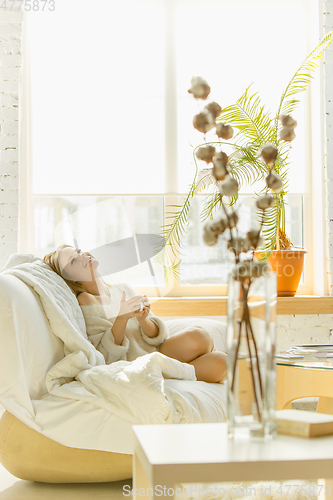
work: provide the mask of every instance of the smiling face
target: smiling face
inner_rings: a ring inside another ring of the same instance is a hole
[[[75,249],[74,247],[65,247],[58,253],[58,262],[63,278],[73,281],[91,281],[93,275],[99,264],[99,263],[89,252],[83,252],[79,249]]]

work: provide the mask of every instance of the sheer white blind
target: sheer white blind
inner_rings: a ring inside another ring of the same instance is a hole
[[[28,12],[31,74],[33,142],[33,190],[34,194],[145,193],[165,194],[168,165],[165,160],[171,149],[178,147],[172,167],[178,169],[177,190],[184,194],[193,179],[192,147],[202,141],[202,136],[192,128],[192,118],[198,109],[198,103],[187,93],[192,75],[201,75],[209,81],[212,89],[211,97],[224,107],[234,102],[252,80],[267,106],[275,112],[282,91],[295,70],[310,50],[309,33],[308,0],[171,0],[57,0],[55,12]],[[306,190],[300,175],[306,161],[304,101],[295,116],[299,124],[291,158],[296,165],[291,171],[290,192],[301,193]],[[165,107],[174,109],[174,119],[165,120]],[[175,44],[166,60],[165,42]],[[166,138],[171,136],[177,130],[176,141],[169,143]],[[165,82],[176,87],[165,93]],[[174,80],[164,71],[175,71]]]
[[[29,26],[32,98],[33,136],[33,193],[96,193],[163,192],[164,148],[164,31],[162,2],[154,0],[89,1],[83,0],[57,0],[55,12],[29,12]]]
[[[209,82],[212,91],[208,99],[217,101],[223,108],[236,102],[250,83],[254,82],[253,91],[258,91],[262,101],[275,117],[282,93],[291,77],[314,46],[310,36],[316,20],[309,20],[309,2],[305,0],[221,0],[182,0],[177,3],[176,17],[177,53],[178,131],[178,141],[179,187],[181,192],[187,192],[195,170],[192,158],[192,149],[189,144],[195,146],[202,142],[203,135],[193,128],[191,119],[198,111],[199,106],[194,99],[189,99],[187,93],[188,83],[193,75],[201,75]],[[309,127],[309,118],[305,116],[308,105],[308,95],[300,94],[294,98],[302,100],[294,116],[298,121],[297,138],[292,145],[292,151],[290,157],[293,167],[290,171],[289,191],[302,194],[306,188],[303,175],[301,179],[299,174],[304,172],[308,144],[305,139],[305,127]],[[212,130],[206,136],[207,141],[218,139]],[[249,187],[245,187],[240,192],[250,192]],[[199,168],[207,167],[202,163]]]

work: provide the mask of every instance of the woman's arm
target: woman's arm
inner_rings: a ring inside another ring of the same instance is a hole
[[[141,328],[146,335],[151,338],[157,337],[159,333],[159,327],[153,322],[149,319],[148,318],[142,319],[138,319],[138,321]]]
[[[120,345],[122,344],[127,324],[127,319],[120,316],[117,316],[112,327],[112,331],[114,338],[115,344]]]
[[[140,329],[141,335],[144,341],[148,344],[157,346],[164,342],[168,336],[168,328],[166,324],[162,319],[155,316],[150,310],[150,306],[149,301],[146,296],[139,297],[136,291],[132,286],[127,283],[123,283],[124,287],[128,292],[129,296],[134,296],[145,304],[144,305],[148,302],[147,307],[144,307],[144,311],[149,311],[148,315],[140,313],[137,314],[137,319]],[[143,315],[144,319],[141,319]]]

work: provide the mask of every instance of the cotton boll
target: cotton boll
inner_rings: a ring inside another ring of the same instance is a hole
[[[279,135],[280,139],[289,142],[295,139],[296,135],[294,129],[297,125],[297,121],[293,119],[291,115],[280,115],[279,119],[281,120],[282,126],[281,130],[279,131]]]
[[[268,143],[260,148],[258,152],[258,156],[261,156],[263,160],[267,165],[274,164],[276,160],[278,153],[278,148],[273,144]]]
[[[281,122],[283,127],[291,127],[295,128],[297,125],[297,121],[293,119],[291,115],[280,115],[279,118]]]
[[[274,171],[272,170],[266,178],[265,177],[266,184],[269,188],[275,191],[278,191],[282,189],[283,185],[283,181],[281,177]]]
[[[268,195],[264,195],[262,196],[261,196],[257,199],[256,204],[257,208],[264,210],[273,207],[275,204],[275,198],[272,196]]]
[[[225,152],[216,152],[214,156],[213,157],[213,165],[212,173],[216,180],[223,180],[228,173],[227,167],[228,157]]]
[[[204,243],[208,246],[212,246],[216,244],[218,239],[218,235],[212,232],[203,231],[203,239]]]
[[[233,129],[230,125],[220,122],[216,124],[216,132],[217,136],[225,140],[228,140],[232,138],[234,133]]]
[[[210,112],[214,120],[222,113],[222,109],[220,105],[217,103],[213,101],[213,102],[208,103],[204,108],[208,110],[209,114]]]
[[[202,146],[198,148],[195,154],[197,158],[204,161],[208,164],[208,163],[212,162],[213,157],[216,151],[214,146],[208,145],[204,146]]]
[[[279,132],[280,139],[286,141],[286,142],[290,142],[295,139],[296,135],[293,127],[283,127]]]
[[[227,227],[227,221],[224,217],[220,217],[213,220],[210,225],[212,231],[218,234],[222,234],[225,230]]]
[[[228,228],[231,229],[235,227],[236,227],[237,224],[239,219],[238,216],[236,212],[232,212],[232,213],[228,215]]]
[[[207,98],[211,91],[210,87],[206,81],[202,77],[196,76],[198,77],[192,77],[191,82],[191,88],[187,91],[190,93],[196,98],[200,98],[204,100]]]
[[[215,178],[216,180],[220,181],[224,179],[228,172],[226,168],[222,167],[217,167],[214,165],[212,169],[212,174]]]
[[[211,114],[206,110],[205,110],[194,116],[193,120],[193,124],[194,128],[198,130],[200,132],[204,133],[204,134],[213,128],[215,123],[213,118]]]
[[[246,233],[246,238],[248,239],[250,248],[256,248],[262,246],[264,242],[260,235],[260,231],[258,230],[251,230]]]
[[[218,152],[217,151],[213,157],[213,162],[216,167],[222,167],[220,166],[227,167],[228,157],[226,153],[222,151]]]
[[[228,174],[221,183],[221,190],[224,196],[237,196],[239,187],[238,182],[235,178]]]
[[[204,226],[203,228],[205,233],[206,232],[212,234],[213,234],[216,232],[212,229],[211,224],[212,221],[207,221]]]
[[[223,233],[227,227],[226,219],[222,218],[224,217],[218,216],[220,217],[217,217],[212,220],[206,222],[204,226],[204,230],[205,232],[218,235]]]
[[[249,241],[245,238],[239,237],[232,237],[228,242],[228,249],[232,251],[234,254],[238,256],[241,252],[246,252],[250,249],[249,245]]]
[[[247,241],[248,249],[251,250],[255,249],[263,245],[264,242],[262,238],[260,236],[258,239],[257,243],[253,242],[252,242],[246,237],[245,236],[246,243]]]

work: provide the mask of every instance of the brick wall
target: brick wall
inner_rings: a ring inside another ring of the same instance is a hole
[[[18,236],[19,179],[19,165],[18,160],[19,148],[19,96],[22,59],[22,12],[12,12],[8,11],[0,13],[0,143],[0,270],[11,253],[17,252]]]
[[[324,68],[325,81],[325,118],[326,140],[325,171],[326,197],[328,237],[329,252],[328,255],[328,268],[330,288],[330,295],[333,296],[333,49],[331,48],[326,52]],[[323,19],[324,35],[330,31],[333,30],[333,0],[324,0],[323,7]]]

